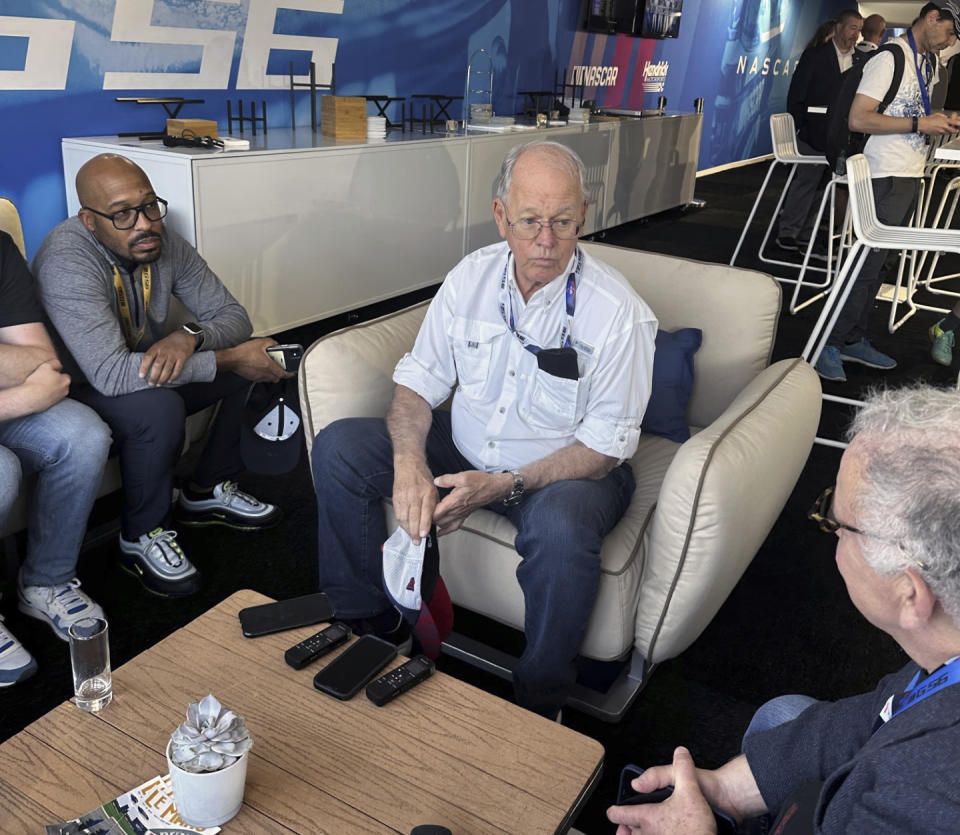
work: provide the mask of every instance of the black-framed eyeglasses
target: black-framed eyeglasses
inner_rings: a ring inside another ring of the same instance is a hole
[[[137,224],[140,212],[151,222],[159,221],[166,216],[168,202],[158,197],[146,203],[133,207],[125,208],[113,213],[105,213],[84,205],[83,209],[110,220],[118,231],[124,231],[132,228]]]
[[[512,231],[516,238],[523,240],[531,240],[537,238],[544,227],[549,227],[554,236],[559,239],[572,239],[578,236],[583,225],[572,219],[557,219],[550,221],[544,221],[534,218],[522,217],[512,223],[504,211],[504,216],[507,221],[507,225]]]
[[[855,534],[876,539],[894,544],[916,565],[921,569],[925,568],[923,563],[908,555],[901,542],[892,538],[871,533],[839,521],[832,514],[832,504],[835,486],[831,486],[825,489],[815,502],[807,514],[807,518],[817,523],[821,531],[828,533],[835,533],[839,530],[845,530]]]

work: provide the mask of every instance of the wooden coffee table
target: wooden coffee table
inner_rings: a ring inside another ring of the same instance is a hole
[[[254,639],[243,638],[236,613],[243,607],[270,601],[258,593],[242,590],[114,671],[114,702],[99,715],[90,715],[65,702],[0,746],[0,816],[4,833],[41,832],[44,824],[76,817],[167,770],[164,749],[170,734],[183,718],[187,704],[210,693],[245,717],[255,743],[250,756],[244,805],[237,817],[223,826],[224,833],[407,833],[419,823],[442,824],[455,833],[549,833],[565,830],[599,778],[604,750],[599,743],[440,672],[381,709],[361,695],[343,703],[313,689],[312,676],[340,650],[298,672],[283,663],[283,650],[322,627],[309,627]]]

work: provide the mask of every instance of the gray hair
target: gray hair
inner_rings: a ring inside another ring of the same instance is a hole
[[[551,157],[556,167],[567,173],[579,183],[581,198],[586,199],[585,165],[577,153],[568,147],[555,141],[538,140],[525,144],[517,145],[511,148],[504,159],[499,173],[493,184],[493,196],[502,202],[506,201],[510,189],[514,167],[521,155],[528,152],[536,152]]]
[[[949,617],[960,627],[960,446],[960,392],[918,385],[892,390],[871,391],[864,405],[855,418],[848,434],[856,439],[863,457],[863,484],[855,503],[860,527],[874,535],[861,538],[864,560],[879,574],[895,574],[912,566],[923,577]]]

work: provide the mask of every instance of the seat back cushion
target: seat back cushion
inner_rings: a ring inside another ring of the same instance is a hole
[[[778,282],[763,273],[597,243],[584,243],[582,247],[594,257],[609,264],[623,274],[655,313],[661,330],[672,331],[693,326],[703,331],[702,345],[694,357],[695,371],[693,389],[687,412],[687,423],[693,426],[706,426],[725,410],[744,386],[769,364],[779,316],[781,295]]]

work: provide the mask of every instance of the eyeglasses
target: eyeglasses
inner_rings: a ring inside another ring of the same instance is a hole
[[[83,209],[110,220],[117,230],[124,231],[132,228],[137,224],[139,216],[142,212],[148,221],[154,222],[163,219],[167,212],[167,201],[158,197],[151,201],[135,207],[125,208],[113,213],[104,213],[84,205]]]
[[[807,514],[807,518],[817,523],[821,531],[828,533],[834,533],[842,529],[858,535],[869,537],[894,544],[919,568],[925,569],[924,563],[909,556],[900,541],[891,538],[867,532],[853,526],[841,522],[831,515],[833,496],[836,487],[827,487],[817,499]]]
[[[583,225],[571,219],[558,219],[550,221],[541,221],[535,218],[523,217],[514,222],[509,221],[509,217],[504,213],[508,226],[512,231],[516,238],[523,240],[532,240],[539,236],[545,226],[549,227],[553,235],[559,239],[572,239],[577,237]]]

